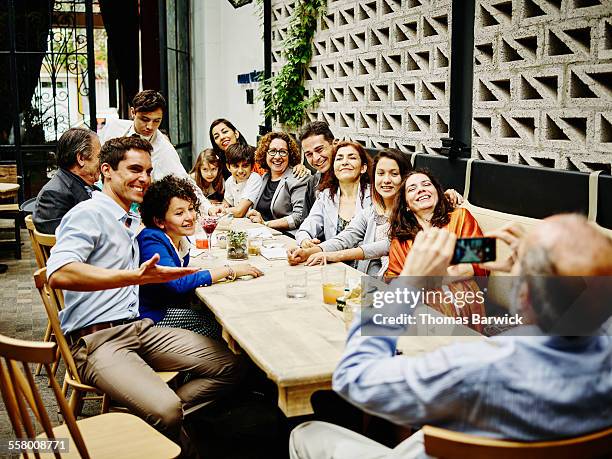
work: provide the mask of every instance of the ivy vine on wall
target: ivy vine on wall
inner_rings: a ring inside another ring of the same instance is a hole
[[[325,12],[326,0],[296,0],[295,8],[292,13],[286,37],[282,45],[282,56],[287,62],[277,74],[261,82],[259,88],[259,97],[264,103],[264,115],[268,117],[290,129],[296,129],[302,124],[307,110],[316,106],[323,96],[322,91],[316,91],[308,97],[304,85],[305,73],[312,56],[312,40],[317,28],[317,19]]]

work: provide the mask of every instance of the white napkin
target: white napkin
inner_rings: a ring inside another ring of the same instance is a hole
[[[260,237],[264,239],[272,238],[273,236],[272,232],[267,228],[265,227],[257,227],[259,228],[255,228],[247,229],[246,231],[249,238]]]
[[[286,247],[282,246],[276,246],[263,246],[261,249],[261,255],[265,258],[269,260],[283,260],[287,259]]]

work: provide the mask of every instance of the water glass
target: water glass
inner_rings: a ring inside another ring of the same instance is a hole
[[[248,250],[249,256],[256,256],[261,254],[261,248],[263,244],[263,238],[259,237],[253,237],[248,239]]]
[[[285,271],[285,275],[286,293],[288,298],[302,298],[306,297],[307,289],[307,273],[303,268],[295,267],[294,268],[290,268]]]
[[[344,290],[346,277],[346,272],[345,265],[338,263],[336,264],[322,265],[322,277],[323,299],[326,304],[332,305],[336,305],[336,299],[344,294]]]

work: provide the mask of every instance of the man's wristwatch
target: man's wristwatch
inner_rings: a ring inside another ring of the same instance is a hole
[[[226,278],[230,281],[234,281],[236,278],[236,273],[231,266],[227,265],[225,265],[225,268],[228,269],[229,273],[227,277]]]

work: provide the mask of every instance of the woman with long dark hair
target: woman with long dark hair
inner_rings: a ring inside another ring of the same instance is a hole
[[[425,169],[417,169],[408,173],[402,184],[391,219],[390,236],[389,267],[386,274],[387,278],[401,275],[404,264],[416,236],[421,231],[426,231],[434,227],[446,229],[461,238],[482,237],[482,232],[476,220],[467,209],[459,207],[455,209],[446,196],[441,185],[431,172]],[[485,315],[483,302],[475,301],[459,307],[451,300],[428,304],[446,315],[453,316],[469,317],[473,314]],[[474,276],[485,276],[489,273],[475,264],[461,264],[448,267],[448,275],[463,278]],[[451,283],[448,287],[454,293],[470,291],[475,293],[481,289],[474,280],[465,280]],[[480,332],[482,327],[472,326]]]

